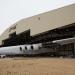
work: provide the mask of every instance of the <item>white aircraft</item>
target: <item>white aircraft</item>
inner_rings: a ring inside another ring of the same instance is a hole
[[[40,43],[39,43],[37,44],[23,45],[15,46],[5,47],[1,47],[0,50],[0,56],[3,57],[7,56],[8,55],[34,55],[44,53],[52,52],[56,51],[52,49],[50,45],[50,49],[48,46],[48,48],[42,45],[44,44]],[[58,40],[53,41],[50,43],[48,43],[49,45],[57,43],[57,44],[62,45],[70,43],[75,43],[75,37],[71,38],[70,38]]]
[[[50,51],[45,48],[43,48],[41,43],[38,44],[34,44],[28,45],[22,45],[16,46],[4,47],[0,48],[0,56],[3,57],[7,56],[8,55],[32,55],[44,53],[48,52]]]

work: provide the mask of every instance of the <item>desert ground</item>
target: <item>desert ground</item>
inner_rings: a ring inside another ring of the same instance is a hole
[[[70,58],[57,58],[43,57],[39,57],[35,58],[37,57],[31,58],[26,57],[24,58],[8,58],[0,59],[0,75],[75,75],[75,59],[73,58],[74,59]]]

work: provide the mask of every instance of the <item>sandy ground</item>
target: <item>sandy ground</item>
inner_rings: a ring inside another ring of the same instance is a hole
[[[64,58],[28,58],[24,57],[26,58],[14,58],[14,59],[12,58],[8,58],[0,59],[0,75],[75,75],[75,59],[67,58],[62,59]]]

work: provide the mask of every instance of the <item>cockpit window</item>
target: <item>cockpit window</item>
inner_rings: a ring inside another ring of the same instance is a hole
[[[27,47],[25,45],[25,50],[27,50]]]
[[[20,47],[20,51],[22,51],[22,47]]]
[[[33,46],[31,46],[32,51],[33,50]]]

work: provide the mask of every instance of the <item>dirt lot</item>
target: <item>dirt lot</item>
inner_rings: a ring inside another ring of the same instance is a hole
[[[13,58],[15,59],[11,58],[3,58],[5,59],[0,59],[0,75],[75,75],[75,59],[67,58],[63,58],[65,59],[61,58]]]

